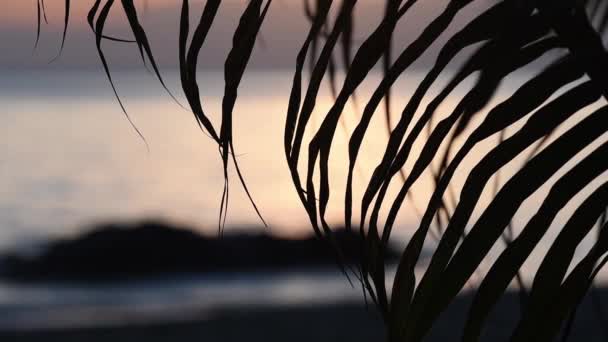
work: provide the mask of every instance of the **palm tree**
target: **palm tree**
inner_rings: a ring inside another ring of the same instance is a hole
[[[480,280],[463,329],[462,341],[477,341],[482,335],[488,315],[514,279],[518,281],[522,300],[521,315],[511,337],[511,341],[551,341],[561,334],[566,339],[577,307],[608,259],[608,230],[605,213],[608,202],[608,183],[593,184],[608,168],[608,144],[604,136],[608,129],[608,54],[603,43],[608,25],[608,4],[602,0],[495,0],[443,43],[433,66],[429,68],[393,124],[389,92],[395,83],[443,34],[448,34],[455,17],[468,6],[485,0],[450,0],[411,44],[392,57],[392,36],[404,16],[415,9],[416,0],[387,0],[383,18],[357,49],[353,43],[353,12],[358,1],[304,0],[304,8],[311,25],[296,59],[284,134],[284,151],[296,191],[318,236],[332,243],[332,228],[325,216],[331,196],[344,200],[344,222],[348,230],[357,228],[364,237],[356,276],[382,314],[391,341],[422,341],[437,319],[461,291],[493,248],[504,243],[504,248]],[[197,59],[222,1],[208,0],[188,45],[190,30],[188,0],[183,0],[179,40],[179,60],[182,89],[201,128],[217,142],[224,169],[225,182],[220,225],[224,218],[229,188],[227,168],[234,166],[243,186],[247,187],[234,156],[232,116],[240,82],[271,1],[250,0],[241,17],[225,67],[225,85],[221,125],[216,128],[208,118],[200,98],[196,76]],[[136,44],[141,54],[164,85],[133,0],[96,0],[88,16],[102,63],[111,82],[111,73],[102,48],[103,40],[116,40]],[[398,214],[415,194],[411,190],[426,172],[431,174],[436,184],[417,227],[403,252],[392,287],[386,284],[384,255]],[[335,134],[348,102],[357,100],[357,90],[377,64],[383,64],[383,78],[361,111],[355,127],[349,134],[346,187],[341,194],[330,182],[330,154],[335,145]],[[389,137],[381,160],[373,169],[360,200],[353,195],[354,171],[363,165],[358,161],[371,121],[384,101]],[[562,209],[584,189],[591,191],[559,230],[528,288],[519,273]],[[120,3],[135,37],[130,41],[104,35],[104,26],[111,8]],[[335,99],[317,129],[310,124],[323,77],[329,75]],[[499,86],[516,72],[530,65],[538,66],[510,96],[498,103],[492,101]],[[543,199],[535,214],[515,234],[511,221],[527,199],[541,192]],[[437,246],[421,280],[414,274],[428,236],[437,238]],[[597,239],[581,260],[575,262],[574,251],[598,223]],[[434,96],[430,90],[453,62],[464,58],[464,62]],[[476,147],[493,136],[498,139],[496,145],[482,155],[473,154]],[[341,86],[335,78],[337,49],[341,49],[341,62],[346,76]],[[508,164],[524,160],[521,168],[501,181],[500,176]],[[438,116],[439,107],[449,100],[457,104],[447,116]],[[489,201],[480,201],[480,195],[493,180],[495,189]],[[465,184],[457,188],[453,179],[457,172],[466,176]],[[413,143],[422,140],[423,149],[414,153]],[[308,61],[310,76],[305,84],[303,75]],[[66,0],[66,29],[69,18],[70,0]],[[475,159],[473,168],[465,166],[464,159]],[[360,207],[360,216],[353,218],[353,206]],[[422,109],[423,99],[430,96],[432,100]],[[465,86],[467,90],[461,94],[454,89]],[[541,190],[546,183],[551,188],[545,194]],[[474,210],[482,213],[475,221]],[[477,76],[469,87],[466,81]],[[39,0],[39,13],[45,12]]]

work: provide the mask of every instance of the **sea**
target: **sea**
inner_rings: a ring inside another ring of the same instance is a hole
[[[202,234],[217,235],[220,204],[224,182],[221,160],[216,144],[199,127],[181,92],[178,71],[162,71],[168,91],[163,88],[153,74],[141,69],[115,69],[112,73],[118,96],[126,111],[122,109],[102,69],[70,70],[42,68],[22,70],[2,70],[0,76],[0,252],[38,253],[51,240],[78,236],[98,223],[159,219],[195,227]],[[0,329],[16,328],[80,326],[183,317],[208,311],[218,307],[252,305],[297,305],[308,303],[347,300],[365,300],[360,286],[351,284],[337,268],[292,272],[269,272],[250,274],[223,274],[171,279],[152,279],[135,283],[85,286],[74,284],[19,284],[0,281]],[[230,197],[226,228],[260,230],[286,238],[296,238],[312,234],[310,224],[293,186],[283,149],[283,133],[293,73],[285,70],[250,70],[244,76],[234,113],[234,142],[236,155],[252,195],[269,227],[264,229],[231,168]],[[327,215],[328,220],[338,227],[343,221],[342,192],[348,159],[347,142],[365,102],[382,77],[378,72],[373,72],[344,111],[330,159],[332,184],[335,188]],[[380,161],[388,136],[384,111],[381,107],[376,113],[366,139],[355,177],[355,196],[360,196],[376,164]],[[394,245],[403,248],[416,225],[434,186],[432,175],[426,174],[413,189],[414,199],[406,203],[398,219],[394,236]],[[218,130],[220,125],[224,81],[222,71],[205,70],[198,75],[203,107]],[[558,215],[549,234],[524,269],[524,278],[531,280],[542,254],[555,236],[555,229],[565,222],[576,206],[594,187],[608,179],[605,173],[585,189]],[[413,72],[401,78],[392,90],[392,122],[397,121],[401,109],[424,75],[420,72]],[[515,228],[523,226],[538,208],[556,176],[522,206],[514,222]],[[310,125],[317,128],[333,102],[328,80],[324,81]],[[495,104],[509,96],[535,70],[525,70],[508,78],[492,99]],[[481,155],[497,144],[497,137],[491,137],[479,145],[464,162],[463,169],[472,167]],[[524,159],[518,159],[508,165],[496,181],[500,183],[521,166]],[[437,117],[446,117],[457,102],[450,99],[437,110]],[[466,180],[466,170],[455,174],[455,190]],[[455,90],[457,100],[475,80],[470,80]],[[574,115],[560,130],[566,130],[588,111]],[[450,78],[446,75],[430,91],[435,95]],[[487,204],[493,193],[489,185],[480,201]],[[414,145],[413,153],[420,152],[425,140],[425,134]],[[593,242],[591,235],[577,257]],[[388,193],[394,195],[399,185],[397,181]],[[490,254],[497,255],[503,247],[497,246]],[[584,150],[579,159],[600,142]],[[518,129],[516,125],[507,130],[507,135]],[[430,96],[423,101],[422,109],[431,100]],[[391,268],[387,277],[391,278],[395,270]],[[344,77],[338,74],[338,86]]]

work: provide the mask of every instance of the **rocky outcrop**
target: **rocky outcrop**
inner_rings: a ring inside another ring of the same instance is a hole
[[[42,253],[34,257],[4,256],[3,261],[3,276],[14,280],[29,281],[45,280],[60,281],[115,281],[167,274],[196,274],[214,272],[241,272],[266,270],[287,271],[304,268],[337,265],[337,255],[328,242],[311,237],[306,239],[296,240],[281,239],[264,233],[252,233],[228,234],[221,237],[208,237],[195,233],[192,229],[171,226],[161,222],[145,222],[132,225],[109,224],[100,226],[77,238],[52,242]],[[335,241],[341,248],[344,263],[356,263],[361,240],[356,233],[340,230],[335,232]],[[395,251],[389,251],[386,261],[395,260]]]

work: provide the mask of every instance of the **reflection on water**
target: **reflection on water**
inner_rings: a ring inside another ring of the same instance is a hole
[[[309,272],[278,273],[222,274],[192,278],[161,279],[111,285],[93,285],[85,287],[76,285],[24,285],[0,284],[0,330],[9,329],[21,329],[135,323],[140,322],[188,319],[192,317],[203,319],[215,310],[228,307],[312,305],[348,301],[357,301],[361,299],[362,293],[358,287],[352,286],[333,269],[313,270]]]
[[[27,76],[4,79],[0,97],[3,104],[2,129],[3,142],[0,147],[0,192],[0,225],[4,228],[0,236],[2,245],[41,234],[63,234],[92,221],[112,219],[127,219],[158,216],[208,227],[215,230],[222,185],[221,165],[217,149],[198,128],[191,114],[182,109],[158,89],[148,75],[129,74],[118,82],[129,112],[149,143],[150,153],[128,124],[109,90],[105,79],[97,73],[61,74],[44,74],[38,78]],[[282,98],[256,87],[251,95],[243,94],[238,110],[237,133],[243,137],[236,141],[243,167],[256,197],[270,221],[279,226],[305,226],[304,217],[296,201],[279,149],[281,131],[276,129],[282,122]],[[235,185],[232,193],[230,223],[258,223],[239,187]],[[206,100],[212,108],[218,108],[221,99],[218,94]],[[276,84],[284,79],[271,75],[272,81],[263,80],[261,84]],[[210,86],[221,81],[221,74],[214,74]],[[18,82],[15,90],[11,82]]]
[[[117,72],[117,84],[130,115],[144,135],[150,148],[149,152],[124,118],[103,75],[96,72],[11,72],[0,81],[0,101],[3,105],[0,152],[0,251],[17,246],[31,248],[35,241],[44,241],[50,236],[74,235],[95,221],[132,220],[144,217],[159,217],[188,224],[215,233],[222,185],[222,170],[216,146],[198,128],[191,114],[181,108],[161,91],[151,76],[133,72]],[[205,313],[218,307],[250,305],[298,305],[362,299],[360,287],[351,285],[336,267],[323,271],[284,273],[227,274],[194,278],[150,281],[118,285],[87,286],[0,284],[0,328],[23,328],[98,324],[156,319],[162,320],[193,316],[203,318]],[[235,113],[235,142],[241,164],[252,192],[275,233],[283,235],[310,233],[306,216],[293,189],[282,151],[284,117],[291,74],[282,72],[252,72],[244,81]],[[259,226],[259,222],[238,184],[233,184],[227,225]],[[221,105],[222,73],[209,72],[202,75],[206,106],[211,108],[209,115],[217,119]],[[377,150],[384,142],[384,133],[379,124]],[[329,100],[326,93],[318,105],[327,109]],[[369,160],[376,160],[378,154],[368,153]]]
[[[3,141],[0,147],[0,225],[4,228],[0,235],[0,244],[5,246],[41,235],[74,233],[74,229],[94,221],[112,219],[134,219],[157,216],[200,226],[215,230],[222,187],[222,170],[216,146],[198,128],[192,115],[172,101],[149,75],[135,72],[116,72],[118,89],[133,120],[145,136],[150,148],[149,152],[122,114],[103,75],[96,72],[11,72],[0,83],[0,99],[3,109],[0,131]],[[235,146],[242,169],[262,212],[278,233],[308,232],[308,221],[294,190],[283,154],[283,129],[291,74],[287,72],[254,72],[244,80],[235,112]],[[368,177],[372,165],[378,162],[387,138],[381,114],[372,130],[361,160],[363,166],[357,180],[362,186],[362,177]],[[259,223],[238,182],[233,181],[227,226]],[[219,118],[223,80],[220,72],[206,72],[201,75],[203,100],[211,118]],[[336,138],[340,143],[332,156],[336,183],[340,187],[344,184],[347,156],[344,135],[341,130]],[[328,217],[340,223],[342,198],[335,196]],[[324,93],[318,102],[319,113],[328,109],[330,98]],[[344,116],[348,126],[352,127],[356,117],[350,108]],[[411,219],[412,211],[405,208],[403,217]],[[319,124],[319,119],[313,117],[312,124]]]
[[[198,128],[192,115],[172,101],[151,75],[133,71],[116,71],[118,89],[133,120],[146,137],[150,152],[125,119],[102,73],[95,71],[5,71],[0,81],[0,101],[2,108],[0,131],[0,248],[44,236],[70,234],[91,222],[112,219],[139,219],[143,217],[162,217],[216,231],[222,186],[222,170],[217,147]],[[242,168],[256,200],[277,234],[308,233],[308,220],[293,188],[283,153],[283,128],[292,74],[280,71],[251,71],[243,81],[235,111],[235,145]],[[379,112],[372,124],[364,144],[355,181],[355,198],[359,196],[383,152],[387,139],[383,115]],[[330,221],[343,222],[343,199],[340,194],[344,185],[348,158],[344,131],[338,130],[331,158],[331,177],[336,190],[332,195],[328,215]],[[232,181],[228,225],[255,225],[260,224],[237,181]],[[221,72],[205,72],[200,75],[203,101],[211,118],[220,116],[223,79]],[[397,82],[393,111],[396,117],[421,76],[413,73]],[[428,173],[413,188],[418,208],[424,208],[434,184]],[[470,168],[481,153],[494,146],[496,139],[490,138],[476,148],[472,156],[463,163],[463,170]],[[317,103],[318,111],[311,121],[316,126],[332,101],[324,87],[324,92]],[[399,218],[402,226],[410,226],[418,222],[415,212],[409,204],[403,208]],[[495,101],[505,97],[522,81],[514,76],[500,89]],[[359,97],[364,100],[380,79],[373,74],[362,87]],[[353,106],[348,106],[344,115],[346,125],[351,131],[359,114],[353,112]],[[449,102],[438,109],[437,117],[446,117],[454,104]],[[529,199],[533,206],[524,206],[525,215],[533,213],[540,196]],[[177,73],[167,72],[167,76],[177,93]],[[454,182],[457,188],[464,182],[466,172],[456,174]],[[413,154],[419,151],[425,140],[422,136],[414,147]],[[517,160],[508,167],[517,170]],[[580,116],[575,116],[568,122],[576,122]],[[398,183],[388,193],[397,191]],[[455,90],[461,94],[467,87]],[[426,98],[421,108],[431,100]],[[491,188],[483,194],[489,197]]]
[[[131,116],[149,144],[149,152],[125,119],[101,73],[96,71],[60,72],[7,71],[0,80],[1,125],[0,132],[0,251],[17,246],[31,247],[50,236],[74,235],[91,222],[159,217],[190,224],[215,233],[222,186],[222,171],[217,147],[198,128],[192,115],[170,100],[150,75],[129,71],[116,71],[118,88]],[[334,270],[307,274],[231,276],[151,282],[118,287],[93,287],[89,288],[50,286],[35,287],[0,284],[0,311],[12,314],[0,314],[0,328],[22,324],[60,324],[77,316],[82,324],[105,316],[106,321],[118,317],[197,312],[217,306],[248,303],[300,303],[327,299],[362,298],[358,287],[351,287],[343,276]],[[278,71],[252,72],[245,77],[235,111],[235,147],[249,186],[262,212],[276,234],[290,235],[308,232],[307,218],[293,188],[283,154],[283,129],[291,73]],[[365,144],[356,181],[355,196],[359,196],[373,168],[380,159],[386,142],[384,115],[377,115]],[[241,188],[233,181],[227,225],[251,225],[259,223]],[[218,118],[221,106],[222,73],[204,72],[201,76],[203,100],[212,118]],[[347,154],[344,132],[339,131],[336,138],[338,143],[332,154],[332,179],[338,189],[344,186]],[[526,201],[518,214],[515,225],[520,227],[534,213],[556,176],[539,192]],[[414,74],[399,81],[396,87],[395,116],[415,87],[420,76]],[[399,216],[398,242],[403,240],[418,220],[409,203]],[[424,208],[434,184],[429,174],[412,189],[416,196],[416,207]],[[556,234],[549,233],[526,267],[526,279],[531,279],[543,250]],[[338,223],[342,221],[342,200],[339,189],[330,203],[329,219]],[[585,189],[560,213],[554,223],[555,227],[564,222],[589,191]],[[478,156],[494,146],[496,139],[490,138],[478,147],[462,167],[469,170]],[[521,81],[515,76],[500,89],[496,102],[508,95]],[[363,86],[360,97],[364,100],[380,78],[373,76]],[[319,115],[328,109],[331,97],[325,92],[318,102]],[[352,128],[358,115],[350,106],[345,114],[346,126]],[[503,178],[518,169],[522,160],[517,159],[503,173]],[[452,104],[447,102],[437,113],[440,118],[448,115]],[[465,181],[466,171],[455,175],[456,189]],[[166,73],[174,88],[178,90],[176,73]],[[413,148],[415,154],[425,141],[422,137]],[[604,175],[586,189],[593,188],[606,179]],[[566,127],[579,120],[582,113],[567,122]],[[491,196],[491,189],[486,189],[482,202]],[[498,245],[491,255],[501,251]],[[388,193],[396,192],[398,183]],[[311,122],[318,126],[318,117]]]

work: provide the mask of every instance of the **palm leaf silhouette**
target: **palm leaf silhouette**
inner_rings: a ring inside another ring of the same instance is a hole
[[[311,24],[296,59],[284,133],[284,152],[296,192],[318,237],[333,242],[332,227],[326,217],[329,201],[335,197],[344,202],[344,223],[349,230],[357,226],[363,238],[357,276],[384,317],[390,341],[422,341],[440,315],[458,295],[495,246],[506,240],[506,245],[482,277],[463,329],[462,341],[480,340],[492,309],[544,237],[564,207],[608,169],[608,143],[601,139],[608,130],[608,53],[603,45],[608,27],[608,6],[605,1],[496,0],[453,33],[454,19],[467,8],[484,0],[449,0],[417,38],[399,52],[393,42],[394,32],[405,15],[415,10],[416,0],[386,0],[384,15],[358,48],[353,47],[354,12],[358,1],[304,0],[304,11]],[[608,235],[604,218],[600,223],[596,241],[579,262],[573,254],[601,217],[606,217],[607,184],[591,185],[590,193],[576,208],[546,252],[528,290],[519,279],[522,295],[521,316],[512,334],[511,341],[550,341],[560,334],[566,339],[578,305],[608,259]],[[238,97],[238,88],[271,1],[251,0],[242,14],[224,69],[226,82],[219,130],[209,119],[201,102],[196,74],[198,58],[221,1],[208,0],[189,45],[189,1],[184,0],[180,24],[179,59],[182,89],[201,128],[218,144],[224,169],[225,185],[221,203],[220,228],[226,215],[228,200],[228,169],[231,159],[243,186],[247,189],[234,154],[232,129],[234,105]],[[405,247],[392,286],[386,285],[386,271],[383,257],[406,198],[417,195],[411,190],[428,173],[436,183],[419,223]],[[104,36],[103,30],[113,0],[96,0],[88,17],[105,71],[112,82],[101,44],[105,39],[136,43],[143,60],[149,63],[161,84],[165,85],[132,1],[121,0],[134,40]],[[372,122],[383,102],[389,137],[379,162],[370,169],[361,198],[354,196],[354,170],[362,165],[359,158]],[[336,145],[335,134],[348,102],[362,103],[357,91],[377,64],[382,64],[382,79],[365,104],[352,131],[348,131],[348,160],[329,160]],[[449,36],[395,121],[391,120],[391,100],[400,95],[391,88],[445,35]],[[318,128],[310,124],[324,76],[328,76],[334,99]],[[516,72],[534,64],[534,72],[527,72],[523,84],[498,103],[494,102],[497,89]],[[544,197],[535,213],[516,234],[512,223],[519,209],[535,194]],[[424,244],[432,233],[439,241],[421,279],[415,278]],[[349,166],[343,193],[332,182],[330,163],[344,163]],[[474,155],[475,148],[492,137],[500,138],[495,146],[481,155]],[[340,54],[345,75],[342,85],[338,84],[336,54]],[[495,190],[489,201],[481,201],[481,195],[494,178]],[[457,103],[447,115],[441,116],[439,110],[447,102]],[[521,169],[506,174],[507,165],[524,160]],[[455,173],[465,174],[465,183],[459,188],[455,187]],[[448,78],[436,94],[431,92],[441,78]],[[38,33],[44,6],[38,1]],[[464,58],[462,65],[450,73],[449,66]],[[303,75],[308,62],[310,77],[306,82]],[[414,149],[415,142],[423,142],[420,153]],[[474,165],[468,168],[464,161],[474,159]],[[354,207],[359,208],[359,217],[354,218]],[[431,229],[434,221],[439,223],[436,230]]]

